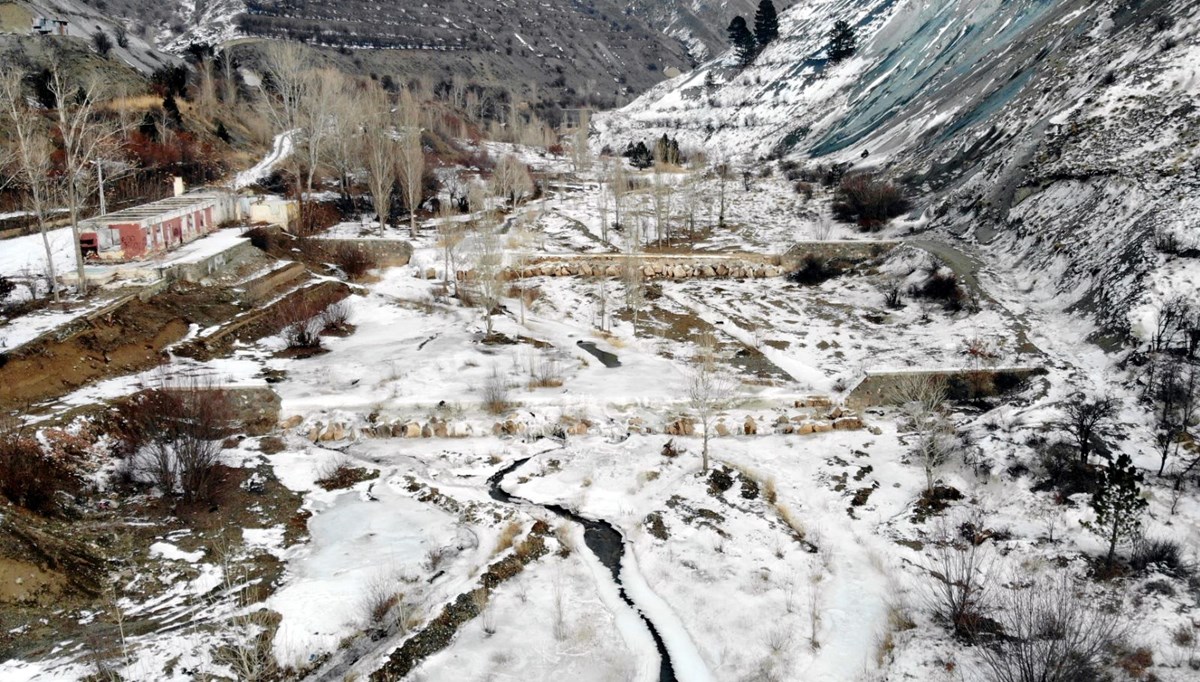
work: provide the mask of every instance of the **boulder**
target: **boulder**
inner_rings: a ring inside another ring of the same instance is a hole
[[[823,421],[819,422],[813,422],[813,431],[817,433],[829,432],[833,430],[833,426],[830,422]]]
[[[425,279],[430,280],[436,279],[437,275],[436,269],[432,267],[427,267],[424,272]]]
[[[747,416],[743,425],[743,433],[746,435],[757,435],[757,424],[752,416]]]
[[[445,421],[437,420],[432,423],[434,436],[440,438],[444,438],[448,437],[449,431],[448,425]]]
[[[714,428],[715,432],[718,437],[727,437],[730,435],[730,431],[727,425],[722,420],[716,424]]]
[[[421,435],[421,425],[414,421],[412,422],[407,422],[404,426],[403,438],[419,438]]]
[[[425,424],[421,429],[421,438],[432,438],[434,434],[432,428],[430,424]]]
[[[695,425],[693,420],[687,417],[682,417],[669,424],[666,430],[666,435],[681,436],[692,436],[695,432]]]
[[[300,425],[303,421],[303,417],[300,415],[293,415],[279,423],[279,428],[285,430],[294,428]]]
[[[805,422],[797,427],[796,433],[802,435],[806,435],[810,434],[814,432],[814,427],[813,423],[809,422]]]
[[[839,430],[855,430],[862,429],[864,425],[861,419],[855,416],[848,416],[835,420],[833,423],[833,428]]]
[[[318,439],[323,442],[342,440],[345,436],[345,430],[343,425],[339,423],[332,423],[322,431]]]

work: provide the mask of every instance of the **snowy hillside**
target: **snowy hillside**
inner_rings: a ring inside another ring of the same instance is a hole
[[[774,154],[789,154],[882,169],[907,180],[935,227],[970,233],[986,244],[1000,238],[1005,262],[1050,276],[1039,285],[1071,294],[1067,303],[1093,303],[1106,324],[1123,331],[1156,256],[1145,249],[1156,229],[1179,230],[1182,242],[1197,239],[1195,224],[1185,223],[1200,198],[1197,147],[1200,46],[1196,3],[1168,0],[1140,3],[948,1],[831,0],[796,5],[781,14],[781,37],[746,68],[739,68],[731,53],[651,90],[625,109],[595,118],[600,142],[622,149],[629,141],[671,134],[684,144],[739,163]],[[834,65],[826,59],[827,34],[835,17],[850,17],[858,28],[860,50],[848,60]]]
[[[650,24],[669,36],[683,43],[692,57],[698,61],[706,60],[724,51],[726,43],[726,27],[735,15],[752,16],[758,3],[750,0],[628,0],[628,7],[633,13],[646,18]]]
[[[69,35],[88,38],[99,32],[107,34],[112,42],[112,56],[146,74],[164,65],[177,62],[177,58],[159,51],[155,46],[140,38],[132,27],[106,13],[77,0],[21,0],[17,2],[33,16],[44,16],[66,21]],[[127,45],[122,47],[116,38],[119,33],[126,35]]]

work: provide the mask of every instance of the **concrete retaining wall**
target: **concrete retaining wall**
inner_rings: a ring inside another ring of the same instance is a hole
[[[302,263],[291,263],[283,267],[275,270],[246,284],[244,298],[248,301],[255,303],[261,303],[271,298],[281,288],[307,275],[307,269]]]
[[[853,261],[860,261],[872,259],[887,253],[902,243],[898,241],[865,240],[860,241],[841,240],[837,241],[812,241],[795,243],[781,258],[780,263],[786,272],[796,269],[806,257],[811,256],[826,259],[837,259]]]
[[[344,245],[368,253],[377,262],[379,267],[395,267],[407,265],[411,260],[413,248],[409,242],[400,240],[379,239],[321,238],[321,245],[333,248],[337,248]]]
[[[164,279],[172,281],[182,280],[190,282],[198,282],[226,268],[232,267],[249,260],[260,252],[247,239],[236,243],[232,247],[211,255],[195,262],[175,264],[162,269],[162,275]]]
[[[894,392],[900,381],[914,377],[922,377],[928,379],[941,379],[951,383],[962,381],[970,381],[992,386],[1008,384],[1015,385],[1025,382],[1032,377],[1046,373],[1046,369],[1035,367],[1004,367],[1006,368],[915,370],[881,371],[869,371],[859,384],[847,395],[846,404],[858,410],[867,407],[895,404]]]

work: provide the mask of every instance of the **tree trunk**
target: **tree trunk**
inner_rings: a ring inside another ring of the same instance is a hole
[[[1112,529],[1110,537],[1110,543],[1106,560],[1106,567],[1111,569],[1118,539],[1118,523],[1114,520],[1112,524]]]
[[[68,200],[71,226],[74,252],[75,256],[79,290],[85,298],[88,293],[88,287],[85,276],[85,264],[80,241],[80,230],[78,222],[79,210],[76,190],[72,187],[68,192]],[[73,182],[69,178],[68,182]]]

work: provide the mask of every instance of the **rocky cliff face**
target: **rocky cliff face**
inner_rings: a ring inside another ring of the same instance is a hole
[[[1005,268],[1028,273],[1028,291],[1058,305],[1085,307],[1114,331],[1138,327],[1154,300],[1191,282],[1192,268],[1171,266],[1154,245],[1163,234],[1173,234],[1184,250],[1200,244],[1195,216],[1200,203],[1200,7],[1187,0],[952,1],[830,0],[792,7],[781,16],[782,37],[747,68],[738,68],[729,54],[655,88],[623,110],[596,118],[600,140],[615,146],[667,132],[690,145],[741,164],[782,154],[885,171],[906,181],[924,213],[916,224],[962,235],[979,243]],[[827,32],[836,18],[849,18],[858,28],[861,49],[851,58],[835,65],[826,59]]]

